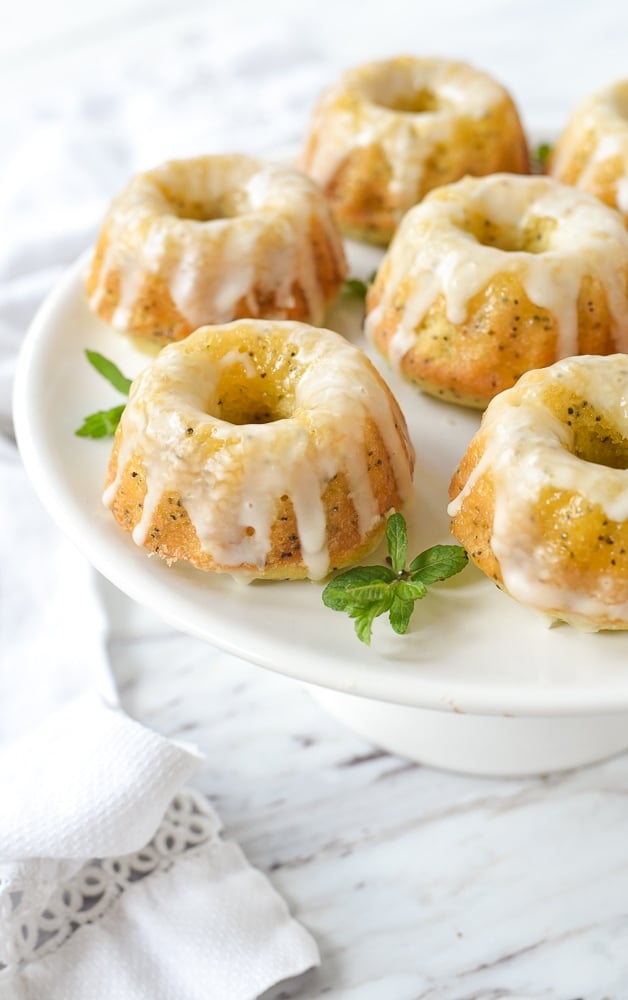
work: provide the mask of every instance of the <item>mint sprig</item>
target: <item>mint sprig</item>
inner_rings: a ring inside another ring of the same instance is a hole
[[[342,290],[347,296],[365,301],[369,287],[374,282],[377,272],[375,271],[370,274],[366,280],[354,277],[346,278],[343,283]]]
[[[552,145],[546,142],[542,142],[536,146],[533,152],[533,163],[542,170],[547,166],[550,157],[553,150]]]
[[[93,438],[95,439],[114,435],[126,404],[122,404],[106,410],[97,411],[85,417],[83,423],[75,432],[77,436]],[[86,349],[85,354],[90,364],[116,389],[124,395],[128,395],[131,386],[132,380],[123,375],[119,368],[110,360],[98,352]]]
[[[422,552],[407,565],[407,552],[408,542],[406,521],[401,513],[395,513],[387,520],[386,535],[390,565],[359,566],[342,572],[327,584],[322,593],[323,603],[332,610],[343,611],[353,619],[357,637],[366,644],[370,645],[373,619],[388,612],[390,625],[396,633],[403,634],[407,631],[415,602],[427,595],[427,585],[442,581],[460,572],[469,560],[464,549],[456,545],[435,545]]]

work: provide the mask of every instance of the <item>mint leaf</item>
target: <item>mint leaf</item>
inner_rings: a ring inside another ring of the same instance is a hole
[[[427,588],[423,582],[403,579],[400,579],[396,587],[396,592],[400,599],[415,601],[424,597],[427,592]]]
[[[369,287],[375,279],[377,271],[373,271],[366,280],[353,277],[347,278],[343,283],[342,290],[346,295],[365,301]]]
[[[353,618],[357,637],[366,644],[370,644],[374,618],[388,612],[391,626],[396,633],[403,634],[407,631],[415,602],[427,595],[427,584],[439,582],[461,571],[468,562],[467,553],[458,545],[435,545],[421,553],[406,568],[407,546],[407,527],[403,515],[394,512],[387,520],[386,537],[391,566],[363,566],[346,570],[328,583],[322,593],[323,603],[332,610],[343,611]]]
[[[391,562],[392,568],[396,574],[403,572],[405,568],[407,553],[407,545],[408,541],[406,523],[404,517],[399,513],[394,513],[388,519],[386,527],[386,539]]]
[[[82,425],[74,432],[78,436],[92,438],[100,438],[113,435],[116,429],[126,405],[122,404],[109,409],[98,411],[85,417]],[[115,388],[124,395],[128,395],[131,386],[132,380],[123,375],[119,368],[111,361],[98,352],[86,349],[85,354],[90,364]]]
[[[98,411],[84,418],[84,422],[75,432],[76,435],[81,437],[96,438],[95,439],[113,435],[117,427],[125,407],[125,403],[107,410]]]
[[[362,280],[357,278],[346,278],[343,284],[343,291],[350,296],[363,300],[365,300],[369,286]]]
[[[375,618],[385,613],[390,609],[393,599],[392,591],[389,590],[384,600],[375,603],[366,609],[357,609],[349,615],[354,619],[355,631],[359,639],[366,644],[370,645],[372,630],[372,624]]]
[[[407,630],[414,606],[414,600],[405,600],[396,594],[392,602],[390,610],[389,618],[391,626],[397,634],[404,634]]]
[[[370,645],[372,630],[372,624],[373,618],[377,615],[367,612],[355,620],[355,632],[360,640],[367,645]]]
[[[322,596],[324,604],[334,610],[349,610],[353,608],[364,608],[383,600],[390,582],[394,579],[394,573],[387,566],[366,566],[348,569],[330,581],[324,589]]]
[[[547,142],[538,144],[533,153],[533,161],[536,166],[542,169],[546,167],[552,152],[553,146]]]
[[[429,584],[442,581],[458,573],[466,566],[468,559],[466,552],[458,545],[435,545],[421,553],[410,563],[409,570],[411,580]]]
[[[85,354],[91,365],[115,388],[124,395],[128,395],[132,380],[124,376],[118,367],[110,360],[106,358],[100,353],[86,349]]]

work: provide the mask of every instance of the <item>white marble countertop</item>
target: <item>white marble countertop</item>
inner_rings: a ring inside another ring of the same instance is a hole
[[[466,777],[435,771],[388,754],[345,729],[322,710],[300,684],[229,656],[172,630],[101,581],[111,623],[110,656],[125,710],[162,734],[194,741],[207,757],[196,785],[215,803],[227,831],[286,898],[294,914],[317,938],[322,966],[266,994],[269,1000],[328,998],[366,1000],[496,1000],[501,997],[604,1000],[628,997],[628,756],[554,776],[504,780]],[[426,0],[304,5],[275,1],[263,5],[235,0],[226,11],[189,0],[173,3],[115,0],[94,14],[90,5],[23,3],[0,28],[0,78],[10,99],[0,113],[4,151],[3,234],[20,233],[6,273],[21,280],[23,325],[66,265],[91,243],[107,201],[132,171],[170,156],[237,148],[261,153],[299,141],[318,91],[342,68],[372,57],[408,52],[463,57],[492,72],[511,89],[529,126],[543,136],[553,134],[580,95],[625,73],[628,10],[622,2],[518,3],[513,0]],[[0,322],[10,307],[0,276]],[[0,387],[11,379],[11,370],[0,370]]]

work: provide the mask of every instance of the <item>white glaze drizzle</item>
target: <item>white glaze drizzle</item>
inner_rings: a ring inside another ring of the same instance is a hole
[[[168,163],[157,169],[135,176],[124,193],[113,202],[105,224],[108,240],[97,283],[89,302],[97,310],[109,275],[119,276],[120,297],[111,324],[125,331],[147,273],[162,276],[177,310],[194,327],[210,322],[219,324],[233,320],[237,304],[244,298],[253,316],[259,308],[251,290],[256,286],[261,296],[273,296],[279,313],[294,306],[293,282],[303,289],[312,321],[321,322],[327,301],[320,284],[312,254],[311,220],[315,215],[322,223],[326,241],[334,254],[340,274],[344,269],[344,251],[322,195],[310,180],[291,168],[262,163],[243,156],[213,156]],[[185,200],[202,204],[224,217],[202,220],[178,217],[174,198],[178,193]]]
[[[415,204],[421,185],[425,164],[441,146],[449,146],[460,119],[479,120],[510,99],[503,87],[487,75],[465,64],[447,60],[401,58],[385,61],[371,62],[344,73],[336,84],[325,90],[314,112],[310,132],[316,139],[304,168],[324,188],[332,180],[342,163],[354,148],[376,146],[382,150],[391,172],[388,189],[400,217],[410,204]],[[437,95],[439,108],[415,113],[394,111],[395,98],[424,91]],[[500,169],[499,155],[486,149],[487,173],[491,168],[489,157],[495,156],[492,169]]]
[[[405,499],[411,491],[411,449],[403,417],[363,353],[337,334],[295,323],[265,323],[261,321],[240,321],[223,327],[197,331],[184,341],[164,349],[152,365],[135,380],[122,420],[122,436],[116,476],[103,495],[104,504],[111,507],[129,461],[135,456],[145,468],[147,489],[142,515],[132,534],[137,545],[144,544],[156,506],[165,494],[179,492],[204,550],[225,566],[245,564],[263,568],[270,546],[270,533],[279,496],[288,495],[294,506],[304,562],[312,579],[322,578],[330,569],[323,492],[328,481],[339,472],[346,473],[361,532],[366,536],[381,518],[368,475],[364,439],[365,418],[373,416],[389,454],[400,495]],[[244,338],[282,337],[296,353],[295,362],[300,371],[294,390],[293,416],[264,424],[233,425],[206,412],[216,406],[215,392],[222,371],[237,364],[242,382],[258,374],[249,355],[233,348],[212,360],[208,340],[220,337],[223,330],[240,332]],[[219,446],[211,455],[196,446],[195,436],[209,432]],[[195,430],[192,436],[185,433],[188,426]]]
[[[498,174],[483,178],[467,178],[437,190],[406,214],[388,251],[386,283],[379,304],[369,311],[364,329],[371,340],[386,311],[399,304],[396,325],[389,346],[390,363],[398,367],[405,353],[415,345],[415,330],[440,294],[444,295],[447,317],[453,324],[463,323],[467,315],[469,301],[501,273],[517,273],[531,302],[555,315],[558,328],[557,358],[578,353],[577,297],[584,276],[600,277],[606,287],[616,349],[628,351],[628,314],[626,299],[626,267],[628,263],[628,235],[619,216],[590,195],[547,178]],[[555,223],[543,252],[509,251],[481,244],[465,227],[465,218],[470,212],[489,219],[495,226],[523,231],[537,220],[550,220]]]
[[[525,374],[515,386],[492,400],[482,419],[485,449],[463,488],[447,507],[452,519],[459,513],[480,477],[488,472],[494,485],[494,515],[491,546],[498,561],[506,590],[524,604],[544,611],[563,610],[565,617],[628,620],[628,602],[613,603],[609,596],[610,580],[601,576],[593,593],[554,584],[556,569],[553,555],[541,543],[532,553],[527,542],[529,527],[542,491],[546,489],[569,491],[582,496],[593,505],[599,505],[610,520],[622,523],[628,519],[628,470],[610,468],[578,458],[570,449],[574,433],[545,406],[544,396],[551,381],[563,380],[573,389],[574,397],[585,399],[628,439],[628,358],[623,355],[586,356],[564,359],[546,369]]]

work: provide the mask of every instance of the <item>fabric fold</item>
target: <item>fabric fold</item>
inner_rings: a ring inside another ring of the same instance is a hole
[[[158,735],[89,692],[76,698],[26,734],[0,749],[0,787],[4,788],[0,832],[0,857],[6,861],[45,857],[62,859],[117,856],[137,850],[151,838],[175,792],[181,788],[201,761],[200,755]]]

